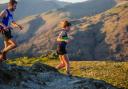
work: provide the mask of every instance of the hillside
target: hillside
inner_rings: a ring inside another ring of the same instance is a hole
[[[73,77],[69,77],[60,73],[54,68],[45,64],[43,64],[39,62],[37,62],[30,67],[20,66],[18,66],[14,64],[10,65],[6,64],[1,64],[0,67],[0,88],[3,89],[54,89],[84,89],[82,88],[97,89],[101,88],[110,89],[118,89],[118,88],[113,86],[109,84],[104,81],[96,80],[91,78]]]
[[[58,0],[32,0],[34,1],[28,0],[20,0],[18,3],[18,8],[17,6],[16,14],[18,14],[16,18],[21,19],[23,19],[25,17],[36,14],[40,14],[49,10],[60,8],[64,6],[69,4],[69,3],[57,1]]]
[[[88,56],[89,54],[92,60],[93,59],[113,59],[122,60],[126,60],[128,59],[127,46],[127,27],[128,25],[127,20],[128,12],[127,14],[128,8],[128,3],[123,4],[119,5],[118,6],[112,9],[107,11],[107,12],[100,14],[90,18],[86,17],[84,18],[86,22],[79,25],[81,26],[78,26],[82,28],[80,32],[79,30],[79,34],[82,30],[82,34],[84,30],[85,34],[82,35],[86,38],[83,40],[89,40],[88,42],[84,43],[85,45],[84,45],[85,47],[81,47],[85,49],[83,49],[83,52],[80,53],[83,53],[84,51],[85,50],[87,50],[86,52],[88,52],[84,55],[87,55],[87,53],[89,53]],[[90,48],[90,50],[89,50],[86,49],[88,48]],[[86,48],[86,45],[88,47]],[[80,43],[81,45],[81,42]]]
[[[60,10],[67,12],[70,14],[70,17],[80,18],[84,16],[91,16],[102,12],[111,8],[115,6],[116,4],[115,0],[90,0],[85,2],[73,4],[59,1],[55,0],[39,0],[33,1],[29,0],[25,1],[27,0],[19,0],[16,12],[15,13],[16,15],[15,16],[16,20],[17,18],[18,20],[31,15],[40,14],[49,10],[57,9]],[[0,8],[4,8],[1,6],[0,4]],[[6,6],[6,4],[3,5]]]
[[[64,10],[69,13],[70,13],[70,17],[72,18],[72,17],[76,18],[80,18],[86,16],[92,16],[105,11],[109,9],[110,9],[116,5],[116,4],[115,0],[87,0],[89,1],[74,4],[68,5],[63,8],[63,10]]]
[[[23,19],[23,18],[31,15],[40,14],[49,10],[60,8],[64,7],[66,5],[71,4],[69,3],[63,2],[55,0],[32,0],[34,1],[30,0],[19,0],[18,3],[17,8],[15,13],[16,15],[15,16],[16,20]],[[7,5],[5,4],[1,5],[0,4],[0,12],[2,9],[1,8],[5,7]]]
[[[0,11],[1,11],[7,6],[5,4],[0,4]]]
[[[122,3],[127,2],[127,0],[114,0],[118,3]]]
[[[122,62],[106,61],[70,61],[71,67],[71,72],[73,76],[75,76],[92,79],[100,80],[99,83],[101,83],[101,86],[103,81],[104,81],[118,87],[120,89],[128,89],[128,80],[127,82],[128,78],[127,76],[128,74],[128,66],[127,62]],[[19,58],[11,60],[9,60],[6,62],[12,65],[24,66],[28,67],[33,65],[34,64],[38,62],[49,65],[53,67],[57,66],[59,63],[59,59],[53,59],[45,57],[32,58],[22,57],[24,58]],[[61,69],[63,70],[60,70],[58,71],[64,74],[65,74],[65,69]],[[83,88],[85,86],[84,84]],[[82,84],[81,82],[80,84]],[[39,71],[39,68],[38,69]]]
[[[59,9],[55,10],[49,11],[40,15],[36,15],[27,17],[24,19],[19,21],[23,26],[24,27],[24,31],[18,33],[19,32],[15,32],[19,34],[16,35],[16,36],[18,43],[21,44],[18,48],[15,53],[12,53],[14,56],[16,52],[17,57],[18,56],[37,56],[43,54],[41,53],[46,53],[48,51],[53,49],[54,47],[55,49],[55,40],[58,33],[58,27],[56,29],[56,24],[60,21],[65,18],[69,18],[72,17],[69,12],[64,9]],[[95,6],[93,5],[95,1],[96,0],[91,1],[87,2],[87,4],[77,3],[79,4],[75,6],[79,6],[78,5],[82,7],[82,5],[87,7],[87,8],[90,6],[86,5],[92,2],[92,5],[90,5],[94,7],[92,8],[97,7],[97,5]],[[97,1],[97,3],[101,4],[102,3],[104,2]],[[74,8],[74,4],[73,6],[72,10]],[[89,12],[90,14],[92,13],[90,12]],[[25,48],[25,50],[22,49]],[[54,32],[56,32],[57,30],[57,33]],[[105,2],[104,4],[106,4]],[[66,8],[65,6],[64,8]],[[22,54],[21,52],[22,50]],[[33,55],[34,53],[35,55]],[[41,49],[43,50],[40,50]],[[36,54],[35,53],[36,51]]]
[[[75,38],[74,39],[69,45],[69,49],[68,49],[70,57],[74,60],[77,59],[91,60],[98,59],[115,59],[126,58],[127,57],[127,53],[126,49],[127,45],[127,39],[123,36],[127,36],[127,12],[128,8],[127,7],[127,3],[119,6],[117,6],[103,13],[96,15],[97,16],[87,17],[83,18],[83,22],[78,22],[73,24],[77,25],[73,27],[75,30],[71,31],[71,35]],[[16,36],[17,40],[18,44],[19,42],[19,47],[14,51],[13,51],[11,57],[12,55],[23,56],[38,56],[46,53],[51,50],[55,50],[56,46],[54,45],[56,44],[55,40],[59,30],[57,23],[63,19],[67,18],[71,15],[68,12],[66,13],[60,10],[61,11],[50,11],[46,13],[39,15],[31,16],[24,19],[18,22],[20,23],[24,26],[24,30],[20,32],[16,32],[15,38]]]

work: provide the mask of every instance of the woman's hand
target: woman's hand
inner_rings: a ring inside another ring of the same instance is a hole
[[[66,43],[70,43],[70,40],[65,40]]]

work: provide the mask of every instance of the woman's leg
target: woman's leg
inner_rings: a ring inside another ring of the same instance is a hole
[[[7,40],[5,41],[4,42],[4,49],[7,48],[7,47],[9,44]]]
[[[66,54],[62,56],[64,64],[65,64],[67,74],[70,75],[70,66],[69,62],[69,58]]]
[[[57,69],[61,69],[61,68],[65,67],[64,62],[61,54],[60,56],[59,54],[60,64],[56,66]]]

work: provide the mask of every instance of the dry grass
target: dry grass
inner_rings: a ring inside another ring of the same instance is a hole
[[[71,63],[71,71],[74,76],[86,77],[91,78],[97,79],[99,80],[103,80],[115,86],[127,88],[126,89],[128,88],[128,62],[121,62],[105,61],[74,61],[72,62]],[[55,66],[59,63],[53,60],[51,61],[46,62],[46,64],[48,64],[52,66]],[[64,71],[65,70],[60,71],[63,73]]]
[[[128,89],[128,62],[122,62],[106,61],[72,61],[71,64],[71,72],[73,75],[74,76],[85,77],[92,78],[100,80],[103,80],[115,86],[120,87],[125,87],[123,88]],[[46,58],[31,58],[29,59],[25,57],[26,58],[20,58],[12,61],[8,61],[8,63],[12,64],[16,64],[22,66],[30,66],[34,63],[38,61],[42,62],[43,63],[47,64],[54,67],[58,64],[59,64],[59,61],[57,60],[49,60]],[[62,73],[65,73],[65,70],[63,69],[59,71]]]

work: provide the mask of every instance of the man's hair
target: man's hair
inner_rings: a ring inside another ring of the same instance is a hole
[[[64,29],[66,27],[70,27],[71,25],[72,24],[68,21],[66,20],[62,22],[63,24]]]
[[[15,0],[10,0],[8,4],[8,5],[12,5],[17,4],[17,1]]]

